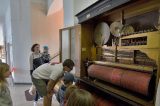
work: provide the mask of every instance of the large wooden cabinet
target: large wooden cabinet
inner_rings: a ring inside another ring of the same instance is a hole
[[[81,63],[77,63],[79,66],[80,73],[79,82],[84,83],[93,89],[97,90],[97,89],[106,94],[125,102],[129,105],[135,106],[139,105],[146,106],[155,106],[155,95],[157,91],[157,87],[160,74],[160,32],[154,27],[158,25],[160,14],[159,12],[160,8],[160,0],[104,0],[100,0],[95,3],[75,16],[77,16],[82,27],[76,32],[79,37],[77,37],[79,41],[75,41],[80,43],[78,47],[76,47],[76,54],[80,55],[78,61]],[[124,68],[143,71],[151,73],[155,75],[155,80],[153,86],[154,92],[150,100],[142,96],[136,95],[134,93],[126,91],[124,88],[114,87],[109,84],[104,83],[100,82],[96,79],[92,80],[88,75],[85,63],[87,61],[94,62],[95,64],[99,64],[105,66]],[[120,21],[124,25],[131,25],[134,29],[134,33],[129,34],[121,36],[122,37],[117,38],[111,35],[109,41],[105,45],[101,46],[96,46],[94,39],[94,33],[96,25],[101,22],[105,22],[111,25],[115,21]],[[124,60],[124,58],[119,56],[122,52],[122,55],[124,52],[133,53],[133,57],[128,61]],[[110,60],[108,57],[104,59],[104,49],[113,53],[114,57]],[[118,45],[113,45],[114,40],[118,41]],[[144,58],[138,58],[142,56],[142,54]],[[142,41],[144,41],[142,45]]]

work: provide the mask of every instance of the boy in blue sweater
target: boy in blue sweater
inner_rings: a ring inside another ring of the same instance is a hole
[[[73,74],[69,73],[70,72],[65,72],[64,75],[63,79],[63,83],[62,86],[61,86],[56,94],[56,97],[58,101],[60,104],[60,106],[64,106],[64,95],[67,88],[68,87],[73,84],[74,78]]]

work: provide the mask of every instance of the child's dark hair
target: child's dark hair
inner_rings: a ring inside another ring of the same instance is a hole
[[[34,48],[38,45],[40,44],[36,43],[32,45],[31,50],[33,52],[34,52]]]
[[[73,69],[74,64],[75,65],[73,61],[71,59],[67,59],[63,62],[63,66],[67,66],[68,68]]]

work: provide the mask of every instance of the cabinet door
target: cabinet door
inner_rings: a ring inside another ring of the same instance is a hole
[[[67,30],[62,30],[62,34],[61,38],[62,42],[61,40],[62,49],[61,54],[62,52],[61,56],[62,56],[61,60],[62,58],[62,62],[66,59],[70,59],[70,53],[71,55],[70,48],[70,30],[66,29]]]
[[[75,73],[79,73],[80,69],[80,52],[81,48],[80,50],[81,43],[80,45],[81,39],[80,40],[81,36],[81,32],[80,34],[81,29],[80,25],[75,26],[66,28],[60,30],[60,49],[61,53],[60,54],[60,59],[62,63],[65,59],[72,59],[74,61],[75,65]],[[78,74],[77,74],[78,76],[80,75]]]
[[[81,59],[81,26],[79,25],[75,27],[75,64],[76,76],[80,77],[80,65],[81,61],[80,63]]]
[[[71,45],[70,50],[71,48],[71,54],[70,55],[72,60],[75,62],[76,56],[75,58],[76,45],[76,37],[75,28],[71,28],[70,31],[71,31],[70,35],[71,33]]]

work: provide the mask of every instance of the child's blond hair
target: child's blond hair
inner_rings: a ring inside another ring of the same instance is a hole
[[[2,88],[5,82],[6,83],[7,82],[5,76],[4,75],[8,70],[9,72],[9,65],[5,63],[0,63],[0,88]]]
[[[67,106],[95,106],[94,98],[92,96],[88,91],[81,89],[75,89],[70,95],[67,101]]]
[[[78,89],[77,86],[73,85],[70,85],[66,90],[64,97],[66,101],[67,100],[68,100],[69,97],[72,92],[76,89]]]

